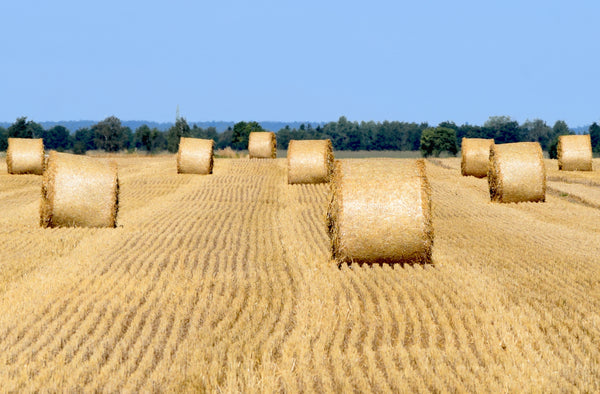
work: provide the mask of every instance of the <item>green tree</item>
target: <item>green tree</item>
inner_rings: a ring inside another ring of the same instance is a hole
[[[517,122],[513,120],[508,116],[491,116],[484,124],[484,134],[488,136],[487,138],[493,138],[496,143],[509,143],[522,141],[522,131]]]
[[[550,142],[548,147],[549,157],[552,159],[557,159],[557,147],[560,134],[561,135],[567,135],[572,134],[567,125],[565,121],[559,120],[555,122],[555,123],[552,129],[553,136]]]
[[[0,128],[0,151],[6,151],[6,150],[8,146],[8,132],[5,128],[1,127]]]
[[[96,146],[94,138],[94,134],[91,129],[85,128],[81,128],[76,131],[74,136],[73,149],[73,153],[78,154],[84,154],[88,150],[92,150],[96,149]]]
[[[592,148],[594,152],[600,152],[600,126],[595,122],[589,127],[589,131],[591,142]]]
[[[134,147],[138,149],[143,149],[147,151],[152,151],[152,142],[151,138],[152,136],[152,132],[150,128],[145,124],[139,127],[135,130],[134,139]]]
[[[56,125],[50,129],[44,131],[43,135],[44,145],[46,149],[58,150],[62,151],[71,148],[71,140],[69,131],[65,127],[60,125]]]
[[[552,140],[553,136],[553,130],[546,123],[546,122],[540,119],[535,119],[532,121],[527,121],[521,126],[526,132],[525,139],[529,141],[535,141],[539,142],[543,150],[547,150]]]
[[[249,133],[256,132],[265,131],[261,125],[257,121],[253,121],[247,122],[241,121],[234,124],[232,137],[231,144],[233,148],[239,150],[248,148]]]
[[[454,129],[443,127],[439,127],[435,128],[428,128],[424,130],[421,135],[420,146],[421,153],[425,157],[431,156],[432,154],[436,157],[439,157],[440,153],[446,151],[455,156],[457,155],[458,149],[456,141],[456,132]]]
[[[175,125],[170,128],[167,132],[167,148],[169,152],[174,153],[178,151],[180,139],[182,137],[191,137],[191,129],[186,120],[186,119],[182,117],[178,117],[176,120]]]
[[[94,125],[93,125],[91,129],[94,135],[95,146],[99,149],[103,149],[108,152],[115,152],[128,147],[128,141],[127,128],[123,127],[120,120],[114,116],[110,116]],[[129,134],[132,132],[129,129]]]
[[[35,122],[31,121],[27,121],[27,117],[20,117],[7,129],[8,137],[15,138],[42,138],[44,133],[43,127],[39,124]]]

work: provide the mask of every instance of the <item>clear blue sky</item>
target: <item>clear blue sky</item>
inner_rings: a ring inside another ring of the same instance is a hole
[[[560,118],[573,127],[600,120],[600,1],[526,1],[439,0],[425,1],[274,1],[126,1],[52,1],[10,0],[0,3],[0,121],[13,121],[20,115],[36,121],[101,120],[113,114],[123,120],[174,121],[177,104],[187,121],[229,120],[330,121],[344,115],[351,120],[394,120],[436,123],[446,120],[480,125],[491,115],[508,115],[520,122],[539,117],[551,124]]]

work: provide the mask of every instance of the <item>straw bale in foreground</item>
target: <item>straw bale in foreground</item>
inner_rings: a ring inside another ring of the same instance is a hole
[[[116,163],[102,159],[88,157],[52,151],[49,156],[48,167],[44,174],[42,182],[42,196],[40,212],[40,223],[42,227],[115,227],[118,207],[118,199],[119,187]]]
[[[329,182],[333,166],[334,159],[331,142],[328,138],[327,140],[291,140],[289,144],[287,153],[288,175],[288,184],[324,183]]]
[[[275,133],[271,132],[251,132],[249,136],[249,143],[248,148],[249,154],[249,158],[276,158],[276,137]]]
[[[8,138],[8,146],[6,154],[7,170],[9,174],[31,174],[42,175],[44,170],[44,152],[43,139],[12,138]]]
[[[177,172],[181,174],[212,174],[214,158],[214,140],[210,139],[186,138],[181,136],[177,158]]]
[[[488,164],[489,160],[490,146],[494,143],[494,139],[468,138],[463,138],[461,145],[461,174],[464,176],[474,176],[480,178],[487,177]]]
[[[424,160],[356,159],[350,160],[336,161],[331,182],[331,193],[327,216],[329,233],[334,261],[338,263],[430,263],[433,241],[433,230],[431,216],[430,187],[425,172]]]
[[[545,202],[546,180],[546,173],[541,146],[538,142],[521,142],[519,143],[493,144],[490,149],[488,173],[488,179],[491,201],[508,203],[513,202]]]
[[[591,139],[589,134],[584,135],[565,135],[559,136],[557,151],[558,164],[559,170],[568,171],[592,171],[592,152]]]

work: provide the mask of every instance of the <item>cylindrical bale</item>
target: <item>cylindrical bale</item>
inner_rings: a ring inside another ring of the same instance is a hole
[[[249,136],[249,145],[248,143],[249,158],[276,158],[276,151],[277,147],[276,142],[276,137],[275,133],[271,132],[251,132]]]
[[[177,158],[177,172],[181,174],[212,174],[214,158],[214,140],[210,139],[186,138],[181,136]]]
[[[7,170],[9,174],[31,174],[42,175],[44,170],[44,152],[43,139],[12,138],[8,138],[8,147],[6,152]]]
[[[94,158],[52,151],[49,156],[48,167],[44,173],[42,184],[42,195],[40,213],[40,223],[42,227],[115,227],[118,208],[118,199],[119,187],[117,166],[115,162]]]
[[[494,139],[468,138],[463,138],[461,145],[461,174],[464,176],[474,176],[480,178],[487,177],[489,157],[490,147],[494,142]]]
[[[565,135],[559,136],[557,151],[558,164],[559,170],[570,171],[592,171],[592,152],[591,139],[589,134],[584,135]]]
[[[427,179],[424,160],[405,160],[367,159],[336,161],[331,182],[331,191],[327,217],[333,257],[338,264],[355,262],[360,264],[399,263],[430,263],[433,243],[433,231],[431,215],[430,187]]]
[[[334,157],[331,142],[328,138],[327,140],[290,140],[287,153],[288,175],[288,184],[300,184],[323,183],[329,182],[333,166]]]
[[[538,142],[519,142],[521,143],[492,144],[490,148],[488,175],[488,179],[491,201],[507,203],[512,202],[545,202],[546,180],[546,173],[541,146]]]

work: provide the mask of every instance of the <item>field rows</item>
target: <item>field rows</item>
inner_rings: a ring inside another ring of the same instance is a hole
[[[599,186],[569,174],[548,183],[557,192],[548,194],[546,204],[490,204],[486,179],[461,178],[457,158],[426,162],[432,190],[435,238],[432,266],[345,266],[338,269],[331,261],[325,225],[328,185],[287,185],[285,160],[217,159],[212,176],[176,175],[173,155],[148,158],[118,157],[121,183],[120,208],[117,229],[39,229],[38,222],[40,176],[10,176],[0,167],[1,246],[0,255],[0,376],[4,390],[28,391],[38,389],[141,390],[306,391],[329,392],[368,391],[548,391],[597,391],[600,387],[600,211],[591,204],[598,200]]]

